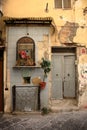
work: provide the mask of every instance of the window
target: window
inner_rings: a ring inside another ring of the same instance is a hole
[[[27,77],[23,77],[24,80],[24,84],[28,84],[29,83],[30,85],[30,81],[31,77],[29,76]]]
[[[55,0],[55,8],[65,8],[63,9],[71,8],[71,0]]]
[[[17,62],[16,65],[19,66],[31,66],[35,65],[35,45],[33,39],[32,39],[28,37],[23,37],[19,39],[17,43],[17,47],[16,51],[17,55],[16,58]]]

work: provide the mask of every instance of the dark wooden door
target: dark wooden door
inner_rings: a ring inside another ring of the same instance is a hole
[[[3,54],[4,53],[0,52],[0,112],[3,111]]]

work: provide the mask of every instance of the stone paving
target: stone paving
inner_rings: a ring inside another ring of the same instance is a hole
[[[29,114],[31,113],[23,114],[18,114],[14,115],[10,114],[4,114],[0,115],[0,130],[87,130],[87,110],[83,110],[81,111],[64,112],[60,113],[51,113],[47,115],[35,114]]]

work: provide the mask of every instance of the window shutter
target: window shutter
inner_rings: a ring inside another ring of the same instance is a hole
[[[55,0],[55,8],[62,8],[62,0]]]
[[[63,7],[66,8],[71,8],[71,0],[63,0]]]

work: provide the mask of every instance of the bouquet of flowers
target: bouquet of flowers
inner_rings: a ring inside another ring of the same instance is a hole
[[[30,57],[28,56],[26,50],[21,50],[23,51],[19,51],[19,55],[21,59],[25,59],[25,60]]]
[[[35,64],[32,58],[31,58],[29,50],[21,50],[17,53],[19,54],[18,59],[16,63],[16,65],[26,66],[30,66],[35,65]]]

